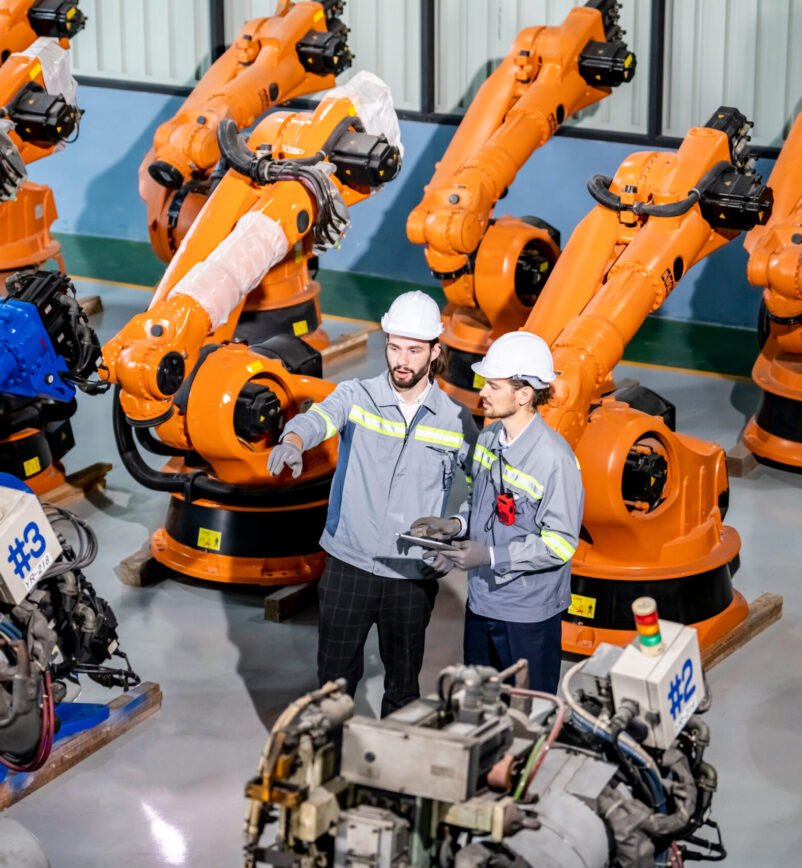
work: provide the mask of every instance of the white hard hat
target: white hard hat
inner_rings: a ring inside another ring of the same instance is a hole
[[[530,332],[517,331],[504,334],[492,344],[484,358],[471,366],[473,371],[486,379],[504,379],[513,378],[525,380],[536,388],[544,388],[555,379],[552,356],[548,344],[540,337]]]
[[[388,312],[381,318],[381,327],[385,333],[412,339],[428,341],[437,339],[444,330],[438,305],[431,297],[421,291],[413,291],[402,294],[393,301]]]

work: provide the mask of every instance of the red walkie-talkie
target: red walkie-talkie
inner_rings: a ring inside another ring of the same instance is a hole
[[[501,493],[497,495],[497,512],[500,522],[505,525],[510,525],[514,524],[515,518],[515,502],[513,496],[505,493]]]

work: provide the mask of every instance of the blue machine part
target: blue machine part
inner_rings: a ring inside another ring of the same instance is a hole
[[[62,402],[70,401],[75,393],[75,387],[63,380],[60,374],[67,371],[67,366],[63,358],[57,354],[45,329],[36,306],[28,302],[5,298],[0,300],[0,393],[23,397],[50,399]]]

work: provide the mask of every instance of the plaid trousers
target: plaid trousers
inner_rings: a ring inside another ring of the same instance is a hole
[[[382,718],[420,696],[418,679],[423,660],[426,628],[429,622],[438,588],[437,580],[419,580],[396,579],[375,575],[330,556],[318,586],[320,610],[318,660],[318,676],[321,686],[327,681],[342,677],[347,679],[349,693],[353,696],[364,671],[364,646],[371,627],[375,622],[378,629],[380,656],[385,668],[384,693],[381,708]]]

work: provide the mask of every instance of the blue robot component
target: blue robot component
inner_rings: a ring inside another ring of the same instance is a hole
[[[69,371],[64,358],[56,352],[36,306],[32,303],[8,298],[0,299],[0,393],[29,398],[49,399],[62,402],[70,401],[75,395],[75,386],[65,381],[61,375]]]

